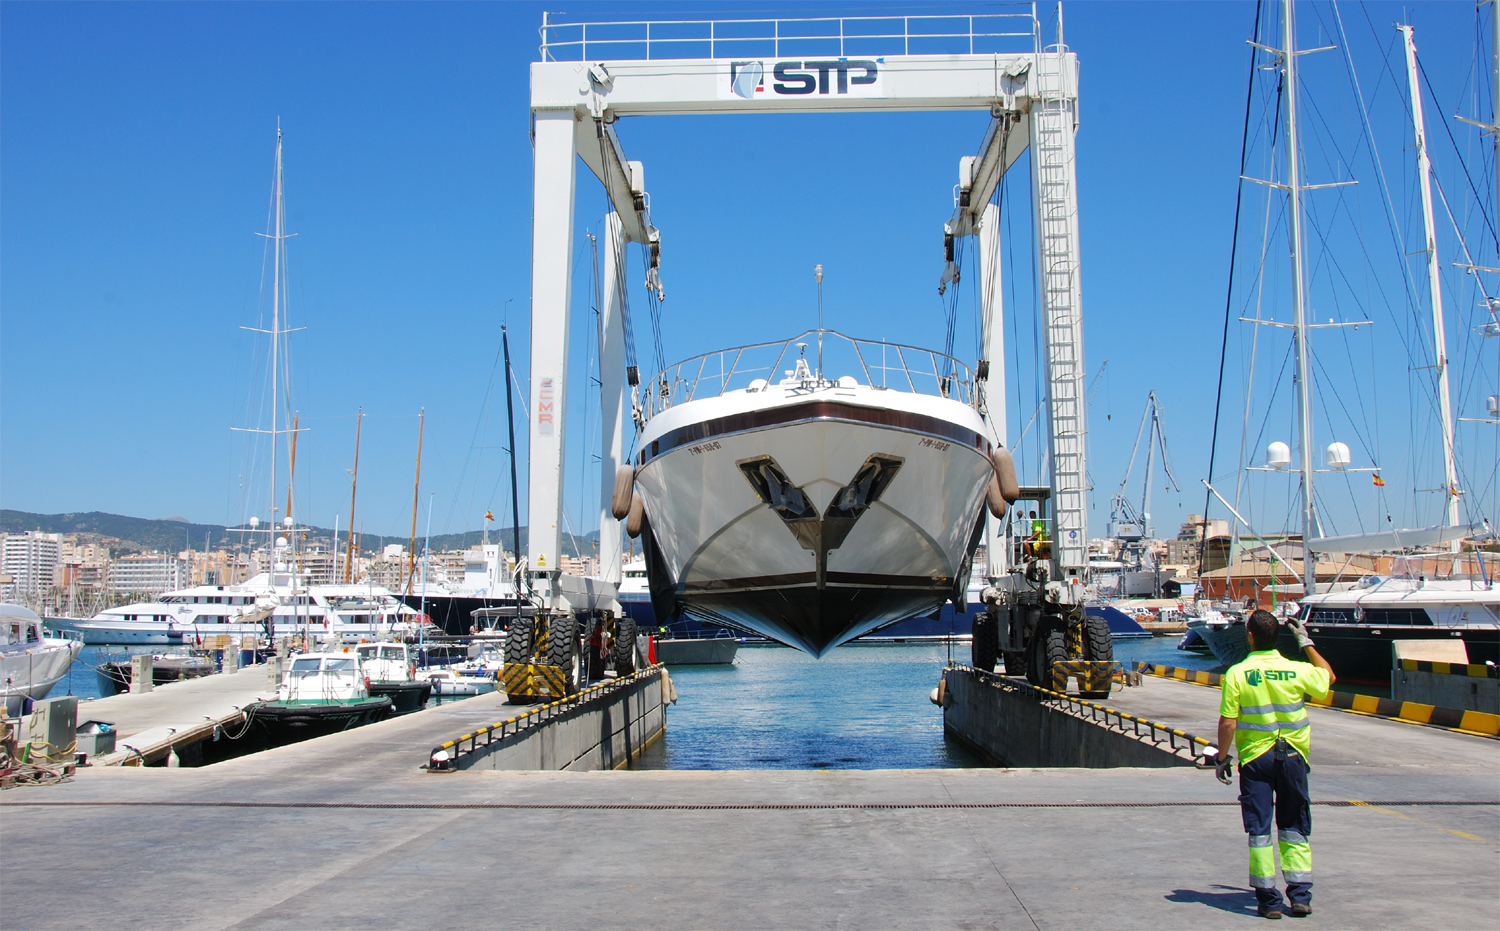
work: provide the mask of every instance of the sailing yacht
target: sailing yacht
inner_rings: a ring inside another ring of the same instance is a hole
[[[860,340],[819,329],[789,341],[706,354],[673,367],[651,386],[635,469],[647,578],[658,620],[684,610],[698,618],[746,630],[819,656],[837,645],[905,619],[932,613],[951,600],[966,602],[972,556],[981,536],[987,491],[996,472],[984,423],[973,402],[973,379],[961,362],[936,352]],[[824,377],[822,343],[838,339],[854,374]],[[746,370],[747,359],[767,348],[776,359],[768,369]],[[733,360],[711,382],[700,375],[712,358]],[[746,374],[777,371],[788,357],[794,362],[776,382]],[[820,345],[816,369],[805,354],[813,339]]]
[[[1500,586],[1495,579],[1496,563],[1480,553],[1459,553],[1460,541],[1473,535],[1473,528],[1460,522],[1460,494],[1448,378],[1448,361],[1439,258],[1434,224],[1431,169],[1412,26],[1398,26],[1404,39],[1425,248],[1412,254],[1426,254],[1433,346],[1433,390],[1441,433],[1445,522],[1437,527],[1336,537],[1323,535],[1315,508],[1315,472],[1350,472],[1350,448],[1335,442],[1326,449],[1327,469],[1314,469],[1309,337],[1309,277],[1304,269],[1302,193],[1320,185],[1304,185],[1299,177],[1302,152],[1299,144],[1297,55],[1294,51],[1295,16],[1292,0],[1282,0],[1282,50],[1266,49],[1277,57],[1284,76],[1281,89],[1286,125],[1284,184],[1272,185],[1286,191],[1294,315],[1297,417],[1303,559],[1298,586],[1276,586],[1275,591],[1302,596],[1295,612],[1307,625],[1320,651],[1342,680],[1379,684],[1390,682],[1393,640],[1461,640],[1471,663],[1500,663]],[[1317,554],[1366,555],[1399,552],[1390,575],[1370,575],[1351,585],[1339,583],[1319,591]],[[1243,624],[1196,626],[1222,662],[1232,662],[1244,647]],[[1272,442],[1267,449],[1267,470],[1278,471],[1292,464],[1286,443]],[[1220,499],[1248,531],[1250,525],[1221,494]],[[1377,469],[1366,469],[1375,475],[1375,486],[1384,486]],[[1495,49],[1497,72],[1500,77],[1500,48]],[[1257,318],[1253,323],[1288,326]],[[1413,555],[1419,549],[1430,549],[1429,555]]]

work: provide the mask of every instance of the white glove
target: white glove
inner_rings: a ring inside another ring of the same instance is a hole
[[[1292,617],[1284,621],[1284,626],[1295,635],[1299,649],[1304,649],[1315,646],[1307,630],[1303,621],[1296,617]]]

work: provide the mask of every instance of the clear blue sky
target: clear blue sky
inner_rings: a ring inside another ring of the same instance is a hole
[[[264,379],[255,335],[239,329],[257,322],[275,126],[285,129],[292,325],[294,402],[304,425],[297,462],[299,517],[326,527],[347,511],[356,408],[365,408],[359,511],[365,534],[404,535],[410,528],[418,409],[427,409],[422,501],[433,495],[433,533],[478,529],[485,508],[507,517],[502,381],[491,381],[501,322],[508,319],[522,384],[527,373],[531,179],[527,83],[543,7],[531,4],[89,4],[4,2],[0,19],[0,506],[43,512],[95,510],[226,523],[264,509],[263,480],[231,426],[254,426],[251,401]],[[1155,524],[1164,534],[1203,503],[1245,104],[1252,3],[1079,3],[1066,4],[1067,41],[1083,62],[1079,150],[1086,354],[1091,375],[1109,360],[1090,411],[1095,534],[1101,533],[1149,389],[1161,397],[1180,494],[1156,491]],[[709,349],[792,335],[816,323],[811,265],[824,263],[827,324],[855,335],[941,347],[945,330],[935,289],[958,158],[977,148],[986,114],[945,114],[634,118],[617,126],[630,158],[645,162],[655,221],[664,234],[664,352],[669,361]],[[1466,2],[1341,7],[1406,236],[1414,200],[1409,155],[1403,155],[1404,77],[1397,97],[1393,22],[1409,17],[1442,109],[1429,108],[1430,122],[1489,103],[1487,89],[1474,102],[1474,7]],[[1418,435],[1396,322],[1346,352],[1357,391],[1384,406],[1362,418],[1393,425],[1369,431],[1392,485],[1421,485]],[[1346,203],[1372,258],[1348,261],[1370,302],[1382,275],[1399,274],[1376,183],[1351,159],[1362,186]],[[1308,75],[1327,82],[1318,132],[1356,152],[1358,120],[1338,53],[1323,53]],[[1465,318],[1449,327],[1468,359],[1461,414],[1477,417],[1497,378],[1495,343],[1473,352]],[[1468,467],[1480,513],[1495,518],[1495,428],[1469,427]],[[1025,210],[1014,213],[1017,330],[1024,365],[1032,365],[1029,245]],[[583,479],[584,437],[569,451],[568,502],[574,529],[591,529],[596,478]],[[575,286],[574,424],[583,402],[588,263],[580,260]],[[579,166],[578,257],[606,209],[601,187]],[[1494,215],[1492,156],[1466,125],[1451,125]],[[1036,403],[1031,368],[1010,375],[1012,440]],[[1243,385],[1231,376],[1220,457],[1237,458]],[[1327,44],[1331,6],[1303,3],[1302,46]],[[1456,211],[1468,195],[1444,137],[1432,145]],[[1347,501],[1329,501],[1338,530],[1351,529],[1374,499],[1351,486]],[[653,356],[642,295],[635,292],[640,357]],[[1284,479],[1276,501],[1257,512],[1275,530],[1286,521]],[[1235,323],[1230,370],[1246,367],[1243,327]],[[958,355],[973,358],[972,322],[960,315]],[[1413,316],[1397,295],[1393,318],[1382,303],[1365,311],[1377,321]],[[1475,261],[1494,265],[1494,240],[1474,236]],[[1434,522],[1432,507],[1417,507],[1397,523]],[[1262,348],[1260,378],[1282,357]]]

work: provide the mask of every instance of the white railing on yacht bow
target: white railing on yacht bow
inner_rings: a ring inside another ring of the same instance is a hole
[[[810,384],[832,385],[842,378],[852,378],[861,385],[938,396],[973,404],[974,377],[969,367],[960,360],[937,351],[893,343],[849,337],[834,330],[813,329],[787,340],[747,345],[706,353],[672,364],[643,386],[641,406],[646,419],[679,403],[748,388],[758,379],[770,384],[798,382],[799,360],[806,363]],[[818,345],[821,334],[822,364],[819,372]]]

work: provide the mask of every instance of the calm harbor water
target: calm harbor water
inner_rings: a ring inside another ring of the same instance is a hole
[[[641,769],[867,769],[972,767],[984,764],[968,750],[943,734],[941,711],[928,699],[950,654],[950,644],[941,643],[856,643],[837,648],[819,661],[788,647],[742,644],[734,666],[684,666],[671,669],[680,700],[668,710],[667,734],[641,758]],[[1115,658],[1127,662],[1139,661],[1206,669],[1217,668],[1213,656],[1175,650],[1178,636],[1115,643]],[[151,647],[87,647],[52,695],[74,695],[84,700],[100,696],[94,669],[101,661],[151,651]],[[950,656],[957,662],[968,662],[968,642],[953,641]]]
[[[645,753],[639,766],[650,769],[865,769],[970,767],[984,765],[975,755],[943,734],[941,710],[928,699],[951,652],[947,643],[852,644],[837,648],[819,661],[788,647],[742,644],[734,666],[683,666],[670,670],[680,698],[667,712],[667,735]],[[1213,669],[1214,658],[1176,650],[1177,637],[1115,643],[1116,659]],[[951,647],[953,660],[968,662],[969,643],[957,640]]]

